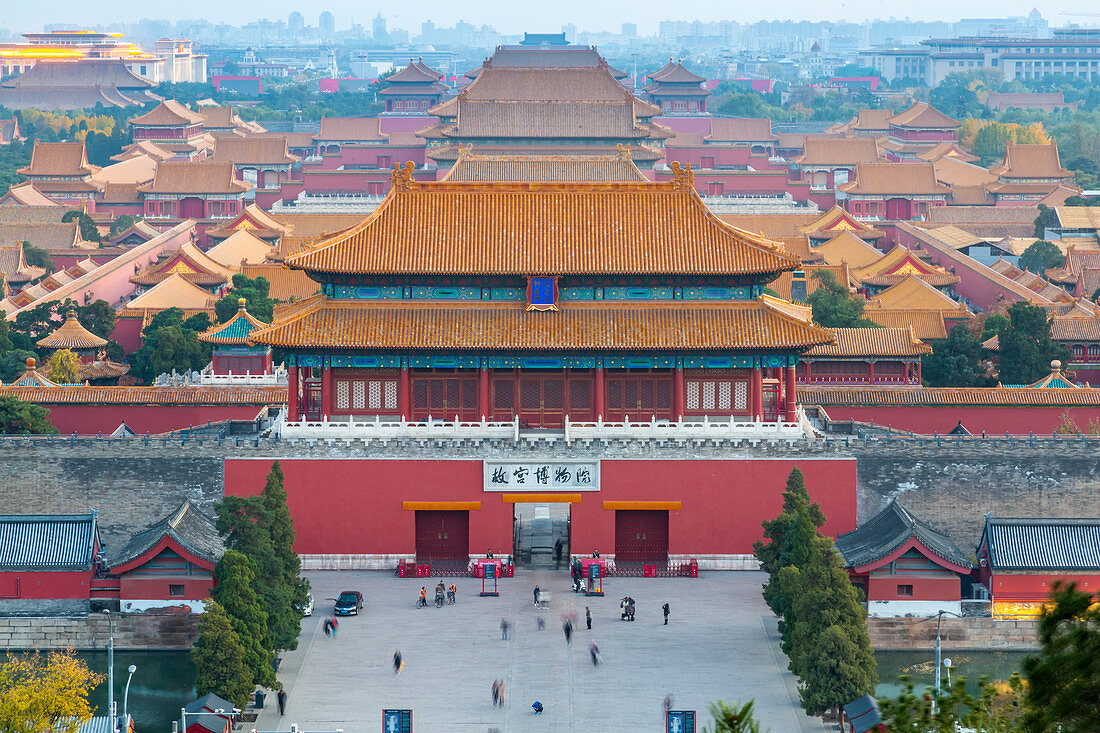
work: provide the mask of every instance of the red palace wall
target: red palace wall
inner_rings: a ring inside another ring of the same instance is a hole
[[[889,407],[885,406],[855,407],[826,406],[825,410],[833,421],[854,420],[929,435],[936,433],[943,435],[956,427],[959,421],[972,433],[1027,435],[1032,433],[1050,435],[1063,421],[1066,412],[1083,431],[1091,420],[1100,420],[1100,407],[1053,407],[1019,406],[992,407],[938,406]]]
[[[1054,583],[1058,581],[1065,583],[1075,582],[1080,590],[1096,594],[1100,589],[1100,574],[1028,574],[1016,575],[994,574],[987,584],[993,599],[997,601],[1018,600],[1044,600],[1049,597]]]
[[[111,434],[123,421],[138,434],[158,434],[224,420],[254,420],[262,408],[257,405],[112,405],[64,404],[60,405],[42,405],[50,411],[50,421],[62,435],[76,433],[82,435]]]
[[[959,576],[946,572],[943,576],[871,574],[868,582],[867,595],[868,599],[874,601],[886,601],[959,600],[961,593],[961,581]],[[897,593],[898,585],[911,585],[913,590],[912,595],[902,596]]]
[[[120,599],[125,600],[204,600],[212,595],[214,584],[213,577],[180,576],[136,577],[127,574],[120,577]],[[175,596],[169,594],[169,585],[184,585],[184,594]]]
[[[0,598],[15,599],[90,599],[90,590],[91,572],[87,570],[71,572],[30,571],[0,572]]]
[[[633,460],[604,459],[601,463],[601,490],[581,493],[582,500],[571,507],[573,553],[586,553],[597,547],[610,554],[615,546],[615,511],[604,509],[603,502],[681,502],[681,509],[669,511],[669,553],[675,555],[747,554],[761,534],[761,522],[780,513],[782,493],[788,473],[796,464],[804,472],[811,497],[821,504],[829,520],[822,531],[832,536],[856,528],[856,463],[854,459],[776,460]],[[403,502],[480,502],[481,509],[469,511],[470,552],[479,553],[491,548],[500,555],[511,551],[513,539],[513,506],[503,502],[501,493],[484,491],[481,460],[418,460],[360,459],[306,460],[288,459],[281,462],[297,536],[296,549],[300,554],[412,554],[415,550],[415,511],[403,510]],[[229,459],[225,460],[225,494],[245,496],[260,492],[272,460]]]

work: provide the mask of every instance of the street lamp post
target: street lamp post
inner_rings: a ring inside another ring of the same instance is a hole
[[[942,609],[936,613],[937,623],[935,654],[935,691],[938,696],[941,688],[941,624],[943,614],[949,614],[961,618],[961,615]],[[936,706],[935,696],[932,701],[932,708],[934,713]]]
[[[131,664],[128,668],[129,676],[128,676],[124,692],[124,696],[123,715],[124,719],[129,720],[128,713],[128,695],[130,683],[133,675],[137,668],[136,665]]]
[[[103,613],[107,615],[109,626],[108,657],[108,714],[111,724],[111,730],[115,732],[117,723],[115,712],[114,689],[114,672],[113,665],[114,659],[113,636],[113,618],[110,609],[104,609]]]

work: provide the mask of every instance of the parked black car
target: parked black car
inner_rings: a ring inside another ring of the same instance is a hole
[[[363,595],[360,591],[342,591],[335,603],[334,610],[334,615],[357,615],[364,605]]]

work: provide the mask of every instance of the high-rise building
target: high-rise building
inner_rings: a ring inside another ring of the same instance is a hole
[[[576,44],[577,40],[577,26],[573,23],[569,23],[562,26],[562,31],[565,35],[566,40],[570,44]]]
[[[328,11],[323,11],[319,17],[319,28],[322,38],[331,38],[335,33],[335,19],[333,14]]]
[[[297,11],[290,12],[288,19],[288,29],[291,34],[296,34],[301,32],[304,28],[304,19],[303,14]]]
[[[637,26],[635,23],[627,22],[623,22],[621,26],[621,35],[625,38],[637,38]]]
[[[372,35],[375,41],[383,41],[388,39],[388,35],[386,27],[386,22],[379,11],[379,14],[372,20]]]

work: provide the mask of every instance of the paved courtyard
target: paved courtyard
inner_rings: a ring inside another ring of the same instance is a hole
[[[420,586],[427,585],[430,604],[437,579],[403,579],[377,572],[318,572],[308,574],[316,601],[315,616],[305,620],[298,650],[286,654],[279,675],[289,694],[286,716],[281,720],[273,703],[266,708],[255,725],[259,731],[287,730],[295,722],[303,732],[341,729],[350,733],[381,731],[382,708],[412,708],[414,731],[444,731],[663,731],[663,698],[672,693],[675,708],[699,710],[701,730],[708,702],[721,698],[732,701],[754,698],[761,722],[773,733],[823,730],[821,723],[802,714],[786,660],[779,651],[775,623],[760,596],[761,572],[703,573],[698,579],[606,579],[602,599],[572,593],[567,571],[518,571],[514,579],[502,579],[499,598],[479,598],[481,580],[457,578],[458,604],[441,608],[414,608]],[[361,616],[342,619],[337,639],[325,638],[321,624],[336,595],[343,589],[362,590],[367,604]],[[627,594],[638,602],[635,623],[619,619],[619,599]],[[491,706],[491,684],[498,677],[506,682],[505,708]],[[571,646],[566,645],[560,617],[576,613],[577,629]],[[534,584],[551,594],[551,609],[540,611],[532,606]],[[394,649],[401,649],[406,668],[396,677],[391,669]],[[594,669],[589,656],[589,641],[597,642],[604,662]],[[511,641],[501,641],[500,619],[511,622]],[[584,629],[584,605],[592,610],[593,631]],[[661,604],[671,605],[670,625],[662,626]],[[530,706],[535,699],[543,702],[546,711],[536,718]]]

